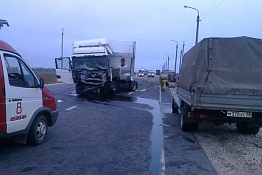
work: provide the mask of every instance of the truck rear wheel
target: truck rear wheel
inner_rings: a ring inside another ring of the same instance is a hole
[[[178,113],[178,107],[176,107],[174,100],[173,98],[172,103],[172,113]]]
[[[237,132],[241,134],[257,134],[259,131],[260,127],[249,127],[247,123],[241,122],[243,123],[239,123],[235,124],[237,125]]]
[[[196,131],[198,129],[199,123],[194,123],[188,122],[188,112],[190,111],[190,107],[186,104],[184,103],[183,107],[182,105],[180,124],[181,130],[185,132],[192,131]]]
[[[34,121],[29,132],[28,137],[28,142],[33,145],[38,145],[43,143],[45,139],[45,137],[47,133],[47,129],[48,125],[47,124],[47,120],[45,116],[43,115],[39,115]]]

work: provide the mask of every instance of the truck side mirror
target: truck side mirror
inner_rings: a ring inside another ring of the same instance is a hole
[[[44,79],[41,77],[39,81],[40,81],[40,86],[39,84],[40,89],[43,89],[44,85]]]

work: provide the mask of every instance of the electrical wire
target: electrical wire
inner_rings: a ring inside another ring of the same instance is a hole
[[[188,40],[188,38],[191,33],[193,29],[196,25],[195,23],[194,23],[189,30],[186,36],[185,37],[184,41],[186,41],[187,38]]]
[[[214,11],[217,7],[225,1],[226,0],[223,0],[216,6],[208,13],[201,18],[202,19],[206,18],[210,13]]]
[[[215,0],[210,7],[206,9],[206,11],[202,12],[204,13],[200,15],[204,15],[215,3],[219,0]]]

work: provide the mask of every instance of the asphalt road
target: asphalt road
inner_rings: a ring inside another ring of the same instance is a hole
[[[159,103],[159,88],[158,77],[152,78],[143,77],[145,78],[138,78],[139,86],[137,91],[133,92],[120,92],[113,98],[102,98],[85,96],[81,97],[73,93],[74,85],[54,85],[48,86],[55,96],[56,100],[62,100],[63,102],[57,104],[59,111],[59,118],[54,127],[50,128],[48,133],[46,142],[38,146],[32,146],[13,143],[12,138],[8,139],[0,140],[0,174],[88,174],[92,175],[101,174],[115,175],[128,174],[135,174],[139,175],[156,174],[216,174],[216,173],[204,152],[195,139],[192,133],[183,133],[179,127],[179,116],[171,113],[171,106],[172,96],[168,89],[161,94],[161,103]]]

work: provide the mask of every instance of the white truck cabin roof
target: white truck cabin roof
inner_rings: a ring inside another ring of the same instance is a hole
[[[120,41],[108,40],[105,38],[99,38],[101,39],[96,39],[80,41],[76,42],[73,43],[73,56],[84,56],[82,55],[88,56],[92,56],[90,55],[97,56],[110,55],[114,53],[112,52],[119,53],[133,53],[134,46],[135,42],[131,41]]]

